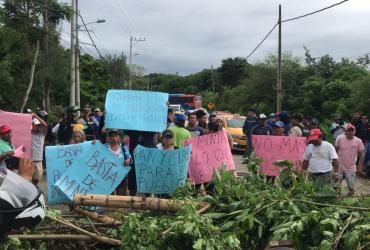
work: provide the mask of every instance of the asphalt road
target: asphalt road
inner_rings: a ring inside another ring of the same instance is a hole
[[[356,182],[356,195],[369,195],[370,193],[370,180],[369,178],[359,177]],[[234,163],[235,163],[237,172],[246,173],[247,171],[246,165],[241,162],[243,162],[242,153],[238,152],[233,152]],[[40,184],[40,188],[46,196],[47,194],[46,174],[44,176],[43,180]],[[343,181],[343,194],[346,194],[348,191],[345,181]]]

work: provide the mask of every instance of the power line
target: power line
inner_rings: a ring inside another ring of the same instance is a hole
[[[278,23],[276,23],[272,28],[262,40],[249,54],[246,58],[247,61],[248,59],[262,44],[269,36],[274,30],[277,27]]]
[[[293,21],[295,20],[309,16],[323,11],[334,7],[342,4],[349,1],[350,0],[342,0],[344,1],[339,2],[321,9],[299,16],[281,21],[282,23],[285,22]],[[278,24],[277,22],[262,40],[249,54],[246,58],[247,61],[248,59],[262,44],[269,36],[271,34]]]
[[[90,39],[93,45],[97,51],[101,59],[103,58],[103,57],[100,52],[93,39],[92,38],[90,33],[82,16],[78,11],[78,14],[83,23],[84,26],[86,31],[87,32]]]
[[[318,10],[308,13],[303,15],[288,19],[284,20],[281,21],[283,22],[287,22],[295,20],[309,16],[323,11],[334,7],[342,4],[349,1],[350,0],[344,0],[340,2],[334,4]]]

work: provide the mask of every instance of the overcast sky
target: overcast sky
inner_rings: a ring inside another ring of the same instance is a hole
[[[283,20],[314,11],[341,1],[339,0],[182,0],[79,0],[79,9],[86,22],[94,22],[97,18],[106,19],[105,23],[88,25],[94,32],[93,37],[103,54],[122,54],[129,55],[129,44],[130,36],[147,38],[145,42],[134,42],[133,47],[133,54],[138,53],[133,58],[133,63],[144,66],[147,72],[154,73],[177,73],[184,75],[197,72],[212,65],[219,67],[222,59],[230,57],[246,57],[274,25],[278,18],[278,5],[282,3],[282,16]],[[304,56],[303,45],[311,50],[312,56],[319,56],[329,54],[336,58],[346,57],[355,58],[370,52],[370,0],[351,0],[340,5],[320,13],[291,22],[284,23],[282,27],[282,45],[283,51],[289,51],[298,56]],[[278,33],[276,29],[257,51],[250,57],[249,62],[262,61],[266,55],[277,52],[277,41]],[[70,28],[69,23],[64,23],[62,27],[62,35],[63,43],[67,46],[69,42]],[[89,53],[95,53],[93,47],[85,46],[83,50]],[[80,39],[85,42],[89,42],[87,35],[81,34]]]

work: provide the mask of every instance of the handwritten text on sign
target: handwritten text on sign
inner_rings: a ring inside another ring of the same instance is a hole
[[[46,164],[47,174],[48,196],[48,204],[59,204],[68,201],[67,197],[54,185],[59,179],[62,175],[72,164],[91,144],[91,142],[85,142],[85,143],[57,146],[47,146],[45,152]]]
[[[108,128],[135,130],[146,131],[161,132],[166,129],[167,121],[167,110],[168,94],[166,93],[141,91],[121,90],[109,90],[107,93],[105,107],[106,114],[105,119],[105,126]]]
[[[231,151],[227,137],[226,131],[219,132],[193,138],[186,141],[185,145],[192,144],[192,151],[190,159],[189,168],[189,175],[192,180],[195,184],[198,184],[211,181],[214,169],[218,170],[223,166],[221,165],[226,165],[226,170],[234,170],[235,167]]]
[[[280,136],[271,136],[253,135],[252,138],[253,147],[255,151],[257,156],[263,160],[261,167],[261,172],[271,176],[279,176],[279,168],[272,163],[278,160],[292,160],[297,169],[300,169],[302,163],[303,157],[304,152],[306,147],[306,137]]]
[[[154,148],[148,148],[138,145],[134,151],[137,187],[139,192],[144,193],[166,194],[174,192],[179,187],[185,183],[187,177],[188,167],[191,149],[191,145],[180,149],[172,150],[162,150]]]
[[[0,114],[0,126],[7,124],[12,127],[12,144],[17,148],[22,145],[24,146],[24,157],[30,158],[31,154],[31,136],[32,116],[29,114],[23,114],[10,112],[6,112],[2,111]]]
[[[111,194],[121,182],[131,169],[132,168],[123,166],[123,161],[110,152],[104,145],[97,141],[96,144],[90,144],[86,151],[76,159],[68,169],[55,184],[71,201],[76,193],[86,194]]]

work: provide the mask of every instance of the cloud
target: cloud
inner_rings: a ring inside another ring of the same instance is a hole
[[[149,0],[145,1],[129,0],[91,0],[87,1],[79,1],[81,13],[87,23],[98,18],[106,18],[106,23],[89,25],[96,35],[94,38],[105,53],[129,55],[129,36],[140,37],[146,37],[147,42],[137,42],[133,44],[133,51],[140,55],[133,57],[133,62],[144,66],[148,72],[189,74],[207,68],[212,64],[216,67],[220,65],[222,59],[229,57],[247,56],[277,21],[278,15],[278,5],[282,3],[282,12],[283,20],[322,8],[335,3],[340,0],[323,1],[319,0],[260,0],[256,1],[250,0]],[[282,25],[283,51],[290,51],[295,55],[304,56],[303,46],[308,47],[314,56],[329,54],[337,58],[344,57],[355,58],[369,52],[368,47],[370,40],[368,32],[370,1],[366,0],[347,1],[341,5],[317,14],[288,23]],[[262,60],[266,54],[277,52],[277,28],[254,55],[249,59],[253,62]],[[63,29],[65,34],[70,28],[65,23]],[[86,35],[81,35],[81,40],[88,42]]]

